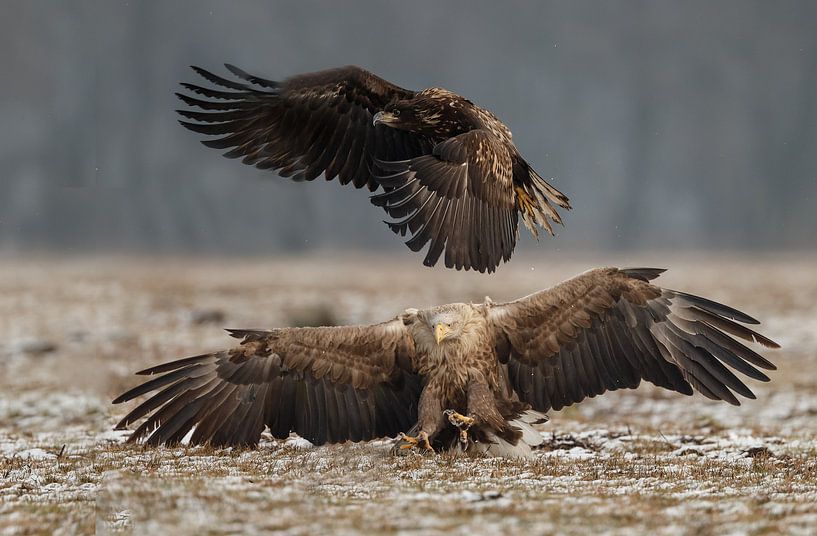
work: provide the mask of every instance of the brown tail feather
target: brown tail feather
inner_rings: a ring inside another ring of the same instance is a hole
[[[544,228],[551,236],[555,235],[549,220],[558,224],[563,225],[562,219],[553,204],[567,210],[571,209],[569,199],[562,193],[547,182],[533,169],[527,166],[527,177],[516,187],[517,193],[517,207],[521,214],[526,228],[538,239],[538,231],[537,226]]]

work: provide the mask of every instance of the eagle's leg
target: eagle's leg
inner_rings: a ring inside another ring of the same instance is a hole
[[[418,422],[420,433],[425,433],[429,440],[433,440],[436,435],[445,428],[445,419],[443,414],[442,399],[440,391],[436,385],[430,384],[422,391],[418,406]]]
[[[459,441],[466,444],[468,440],[468,430],[472,427],[477,420],[473,417],[465,416],[452,409],[447,409],[444,413],[450,423],[459,429]]]
[[[420,397],[418,409],[418,424],[411,430],[418,430],[415,436],[405,434],[401,434],[399,441],[404,442],[396,449],[401,450],[414,448],[427,451],[433,451],[431,444],[434,438],[445,425],[445,419],[442,409],[442,401],[440,400],[439,391],[435,386],[430,384],[423,391]]]
[[[522,186],[515,186],[517,207],[521,215],[526,228],[538,239],[538,231],[535,224],[537,209],[537,202]]]
[[[468,416],[463,415],[456,411],[450,409],[445,411],[445,415],[450,423],[459,429],[460,441],[465,445],[468,441],[468,432],[472,427],[487,424],[496,430],[504,425],[504,420],[497,408],[495,395],[482,374],[469,374],[469,380],[467,394],[467,400]]]
[[[515,186],[515,190],[517,195],[517,205],[521,212],[528,213],[532,213],[536,205],[536,201],[530,196],[524,188],[519,186]]]

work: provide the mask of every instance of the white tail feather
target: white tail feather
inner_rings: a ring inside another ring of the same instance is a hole
[[[537,447],[543,443],[545,438],[531,425],[547,421],[547,416],[534,410],[529,410],[510,422],[511,425],[519,428],[522,432],[522,438],[514,445],[489,431],[488,436],[490,442],[470,444],[468,450],[473,453],[496,457],[519,458],[529,458],[533,456],[532,447]]]

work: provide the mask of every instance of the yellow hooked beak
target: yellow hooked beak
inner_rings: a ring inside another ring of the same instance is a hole
[[[438,345],[446,338],[450,331],[450,326],[444,323],[437,323],[434,327],[434,335],[436,342]]]

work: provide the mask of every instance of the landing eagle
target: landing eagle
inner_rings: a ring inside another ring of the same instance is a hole
[[[520,154],[514,144],[510,130],[490,112],[448,90],[435,87],[416,92],[402,88],[358,67],[351,66],[300,75],[278,82],[253,76],[231,65],[225,65],[238,80],[225,79],[198,67],[192,68],[207,81],[224,89],[182,83],[185,89],[204,98],[176,93],[185,104],[201,110],[178,110],[187,120],[180,123],[192,131],[217,138],[202,141],[208,147],[226,150],[225,156],[298,180],[313,180],[322,174],[329,180],[337,177],[340,183],[382,192],[371,197],[372,204],[383,208],[394,221],[387,222],[391,230],[402,236],[411,235],[405,244],[415,252],[430,244],[423,263],[433,267],[443,254],[446,267],[492,273],[502,261],[510,259],[518,237],[518,217],[536,237],[538,225],[553,234],[551,222],[563,223],[555,207],[570,208],[568,198],[543,179]]]
[[[137,374],[156,376],[113,400],[115,405],[154,392],[120,421],[119,429],[145,418],[128,439],[154,445],[178,443],[192,431],[191,444],[256,446],[265,427],[276,438],[287,438],[293,431],[316,445],[402,435],[402,446],[436,450],[454,448],[523,457],[543,439],[530,425],[544,418],[543,412],[559,409],[611,390],[637,387],[642,380],[689,396],[696,390],[708,398],[739,405],[737,396],[756,398],[733,370],[758,381],[770,380],[760,369],[775,370],[775,365],[735,338],[777,349],[778,344],[745,326],[759,322],[736,309],[690,294],[661,288],[650,283],[663,269],[595,269],[551,288],[508,303],[450,304],[422,310],[409,310],[384,323],[362,326],[275,329],[268,331],[231,331],[241,342],[232,349],[183,359],[146,369]]]

